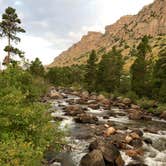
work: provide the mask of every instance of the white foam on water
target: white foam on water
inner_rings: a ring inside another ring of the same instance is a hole
[[[74,140],[71,138],[69,138],[69,146],[70,144],[73,149],[73,152],[72,150],[71,155],[72,159],[76,165],[77,166],[79,166],[79,164],[81,160],[82,157],[88,153],[86,151],[89,144],[89,142],[82,140],[74,139]]]
[[[61,123],[59,128],[63,130],[67,129],[71,130],[75,125],[75,122],[74,122],[72,117],[64,117],[67,119],[64,119]]]
[[[148,145],[144,143],[143,147],[145,151],[144,158],[145,165],[146,164],[152,166],[166,166],[166,150],[162,151],[160,151],[156,149],[150,145]],[[153,140],[154,140],[154,137],[152,138],[153,137],[149,137]],[[151,135],[150,133],[149,135]]]
[[[125,152],[121,151],[120,151],[123,161],[124,159],[125,165],[126,165],[133,161],[132,158],[125,154]]]
[[[92,113],[96,114],[94,113],[99,114],[104,114],[102,113],[106,112],[108,111],[101,108],[102,109],[92,109],[88,107],[88,112]]]
[[[122,123],[126,123],[126,124],[130,123],[130,121],[127,116],[119,116],[115,117],[111,116],[109,119],[109,120]]]

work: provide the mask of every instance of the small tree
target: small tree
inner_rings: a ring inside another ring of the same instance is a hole
[[[85,81],[87,90],[91,92],[96,90],[96,73],[97,75],[96,70],[96,64],[97,58],[96,53],[93,49],[92,51],[87,62],[85,77]]]
[[[153,97],[155,97],[155,98],[160,100],[162,102],[166,102],[166,52],[165,50],[161,50],[159,54],[159,58],[154,67],[153,74]]]
[[[101,62],[99,64],[97,78],[97,82],[98,88],[96,88],[100,91],[105,91],[110,92],[118,89],[120,85],[120,80],[122,72],[123,63],[122,58],[120,51],[117,50],[116,47],[113,47],[111,51],[108,53],[103,55]]]
[[[39,58],[37,58],[33,61],[32,61],[29,68],[31,73],[34,75],[39,76],[43,76],[44,74],[44,68],[41,61],[40,62]]]
[[[151,49],[149,45],[149,41],[147,36],[144,36],[141,41],[137,48],[136,60],[135,61],[131,68],[131,86],[132,90],[136,92],[139,96],[142,96],[147,94],[146,92],[147,88],[146,90],[148,72],[147,69],[147,63],[145,58],[146,58],[147,53],[151,51]]]
[[[11,7],[8,7],[5,11],[5,12],[2,16],[2,22],[0,22],[0,26],[1,34],[2,37],[7,37],[8,41],[8,45],[5,47],[4,51],[7,52],[8,52],[8,57],[6,62],[9,63],[11,58],[11,53],[19,55],[21,57],[23,56],[23,52],[18,49],[19,48],[15,48],[11,45],[11,41],[20,42],[20,38],[15,35],[18,33],[25,33],[25,30],[18,25],[21,24],[21,20],[19,19],[17,13],[16,15],[16,10]]]

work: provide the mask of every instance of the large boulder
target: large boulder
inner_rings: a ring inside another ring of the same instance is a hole
[[[99,150],[94,150],[84,156],[83,157],[81,160],[80,165],[81,166],[105,166],[105,164],[103,156],[101,151]]]
[[[125,98],[122,100],[122,104],[123,103],[126,105],[130,105],[132,103],[131,99],[127,98]]]
[[[83,108],[77,105],[70,105],[65,108],[66,115],[73,116],[77,116],[75,115],[81,114],[85,112],[84,109],[81,109]]]
[[[77,117],[75,117],[74,121],[75,119],[75,122],[79,123],[83,123],[96,124],[94,123],[98,122],[98,118],[96,116],[89,114],[84,113],[82,114],[77,115]]]
[[[132,111],[134,112],[130,112],[128,117],[130,118],[128,119],[135,120],[141,120],[142,118],[142,112],[140,111]]]
[[[90,144],[89,149],[89,150],[94,151],[92,150],[97,149],[101,151],[106,164],[107,165],[123,166],[124,166],[124,161],[123,161],[120,153],[116,146],[115,146],[112,144],[103,140],[96,140]]]

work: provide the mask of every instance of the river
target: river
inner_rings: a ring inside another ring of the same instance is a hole
[[[107,110],[101,107],[98,109],[94,109],[88,108],[88,105],[84,104],[78,105],[86,109],[86,113],[89,114],[96,115],[99,120],[98,124],[88,124],[76,123],[73,117],[65,115],[64,108],[72,103],[70,101],[77,101],[80,97],[60,90],[59,92],[66,97],[62,99],[50,100],[52,106],[51,111],[52,109],[51,117],[60,117],[64,120],[61,121],[60,128],[70,134],[66,135],[67,144],[72,148],[69,150],[65,150],[57,155],[57,161],[51,164],[51,166],[79,166],[80,161],[83,156],[88,153],[88,145],[99,136],[94,133],[94,128],[96,128],[96,125],[101,124],[111,123],[115,127],[119,133],[129,132],[134,129],[138,129],[143,131],[143,139],[149,139],[153,142],[149,144],[143,141],[143,145],[142,147],[144,154],[139,156],[138,158],[134,158],[130,157],[122,150],[120,150],[121,155],[126,165],[135,163],[135,164],[139,163],[143,163],[149,166],[166,166],[166,121],[160,119],[154,116],[150,121],[145,121],[140,120],[136,121],[134,120],[130,120],[127,115],[122,109],[115,107],[111,107],[111,112],[113,116],[109,116],[109,120],[102,117],[105,115],[107,115],[110,110]],[[155,128],[155,132],[150,130],[154,130]],[[51,122],[54,123],[54,121]]]

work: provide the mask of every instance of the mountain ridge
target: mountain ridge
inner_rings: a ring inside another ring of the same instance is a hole
[[[77,64],[79,65],[81,64],[85,64],[87,60],[89,52],[94,49],[100,51],[102,48],[106,50],[104,51],[108,51],[115,45],[119,45],[123,41],[125,44],[127,50],[127,44],[129,47],[137,43],[139,39],[145,35],[147,35],[153,37],[161,36],[166,34],[166,0],[155,0],[154,2],[150,4],[143,7],[141,11],[137,12],[139,13],[135,15],[129,15],[123,16],[113,24],[105,26],[105,33],[95,32],[92,31],[82,37],[80,41],[76,43],[68,49],[60,54],[59,56],[55,58],[53,63],[52,63],[47,67],[60,67],[69,66]],[[126,53],[130,51],[128,51],[122,51]]]

